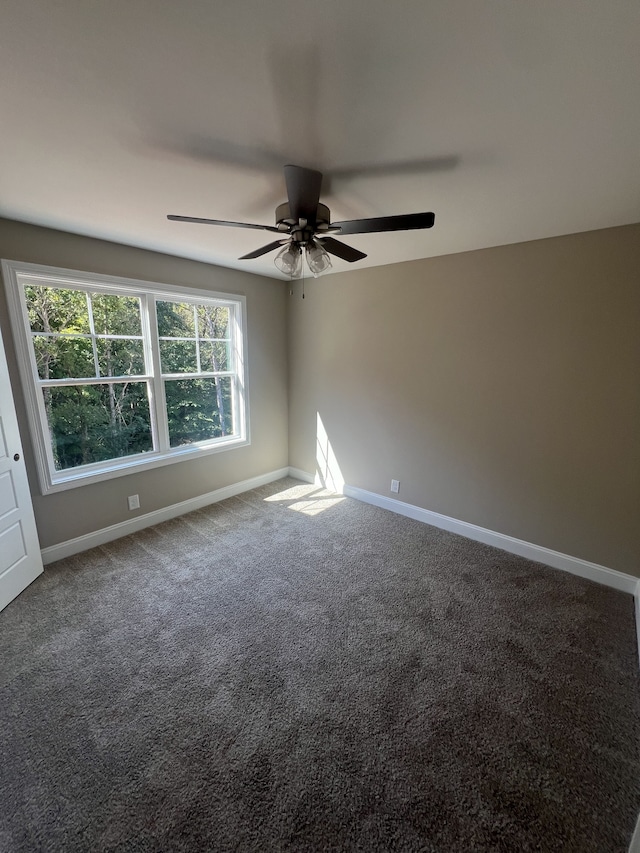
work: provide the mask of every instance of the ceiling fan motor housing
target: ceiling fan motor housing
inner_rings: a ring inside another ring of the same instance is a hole
[[[318,203],[315,222],[308,221],[307,225],[314,233],[319,230],[324,230],[323,226],[328,227],[330,224],[330,209],[322,203]],[[299,224],[291,217],[289,202],[284,202],[277,207],[275,212],[276,224],[278,227],[285,226],[287,231],[290,226],[295,226]]]

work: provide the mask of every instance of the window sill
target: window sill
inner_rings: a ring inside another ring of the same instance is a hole
[[[43,495],[52,494],[81,486],[93,484],[118,477],[140,472],[180,462],[197,460],[209,455],[248,446],[251,441],[246,437],[233,437],[210,446],[191,445],[164,453],[150,452],[136,457],[114,460],[107,468],[84,470],[76,468],[66,472],[59,472],[54,479],[41,489]]]

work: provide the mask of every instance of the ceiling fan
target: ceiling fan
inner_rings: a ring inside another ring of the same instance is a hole
[[[285,165],[284,171],[288,200],[276,207],[274,226],[174,215],[167,215],[168,220],[263,230],[280,234],[281,238],[242,256],[239,260],[253,259],[280,248],[274,262],[280,271],[294,278],[301,271],[303,250],[312,273],[315,277],[331,266],[330,254],[351,263],[365,258],[366,254],[336,239],[332,235],[355,234],[420,229],[433,227],[435,219],[434,213],[430,212],[343,221],[331,223],[329,207],[319,202],[322,182],[322,173],[316,170],[293,165]]]

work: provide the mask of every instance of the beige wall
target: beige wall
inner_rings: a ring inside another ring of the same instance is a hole
[[[301,301],[299,284],[289,302],[289,464],[311,472],[315,467],[316,417],[319,412],[346,483],[388,496],[391,477],[401,480],[400,500],[616,569],[640,576],[640,225],[617,228],[334,275],[306,282],[306,298]]]
[[[237,482],[287,466],[286,286],[279,281],[161,254],[0,219],[0,257],[73,269],[245,295],[247,303],[251,446],[207,456],[196,462],[181,462],[45,496],[39,494],[8,316],[4,289],[0,293],[0,318],[23,441],[41,546],[46,547],[131,518],[134,514],[127,510],[126,495],[140,494],[142,513],[150,512]]]

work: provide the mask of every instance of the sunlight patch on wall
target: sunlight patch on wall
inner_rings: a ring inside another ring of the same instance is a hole
[[[319,411],[317,417],[316,458],[316,477],[320,484],[326,489],[334,493],[342,494],[345,482],[322,420]]]
[[[288,487],[277,493],[264,498],[264,501],[286,503],[289,509],[311,516],[316,515],[346,500],[342,495],[345,482],[319,412],[317,414],[316,455],[315,484],[301,483]]]

